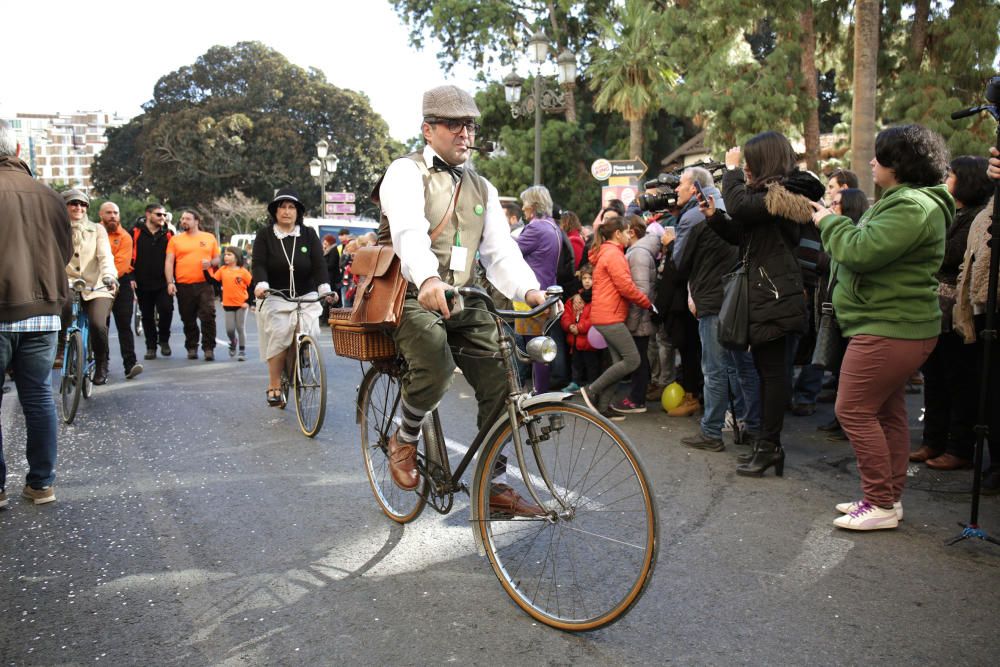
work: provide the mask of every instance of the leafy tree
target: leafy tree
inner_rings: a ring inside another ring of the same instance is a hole
[[[676,82],[678,77],[657,39],[660,32],[657,25],[665,19],[650,0],[626,0],[617,22],[607,19],[599,19],[603,46],[594,49],[590,72],[599,89],[594,102],[597,111],[616,111],[629,123],[630,133],[629,158],[644,158],[644,120],[649,112],[658,110]]]
[[[153,99],[144,106],[146,112],[109,138],[109,147],[95,163],[95,182],[105,190],[147,191],[166,202],[189,205],[204,204],[235,190],[261,201],[267,201],[276,189],[287,184],[297,189],[313,210],[319,211],[319,189],[308,174],[308,163],[315,152],[314,143],[324,137],[341,160],[332,187],[366,193],[393,156],[403,149],[389,138],[387,125],[372,109],[366,96],[330,85],[318,70],[306,70],[288,62],[283,55],[258,42],[241,42],[232,47],[215,46],[194,62],[162,77],[155,86]]]

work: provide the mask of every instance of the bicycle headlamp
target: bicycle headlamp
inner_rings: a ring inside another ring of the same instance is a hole
[[[547,336],[537,336],[529,341],[526,346],[526,352],[528,356],[532,361],[542,363],[550,363],[555,359],[557,352],[557,348],[554,340]]]

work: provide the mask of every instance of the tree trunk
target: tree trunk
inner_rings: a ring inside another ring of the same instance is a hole
[[[931,0],[916,0],[915,4],[913,24],[911,39],[911,49],[909,66],[911,70],[917,70],[921,65],[925,50],[927,41]]]
[[[804,82],[804,97],[809,101],[810,107],[807,112],[804,129],[805,153],[807,168],[815,173],[819,172],[820,129],[819,124],[818,75],[815,63],[816,51],[816,40],[813,4],[811,0],[807,4],[800,19],[802,51],[801,56],[801,70]]]
[[[643,128],[645,115],[629,120],[630,138],[629,157],[632,159],[643,159],[643,149],[644,141]]]
[[[880,0],[857,0],[855,8],[854,63],[851,144],[851,168],[858,176],[861,188],[870,199],[873,195],[874,189],[869,163],[874,156],[876,120],[877,64],[879,45]]]
[[[577,116],[575,106],[575,93],[574,86],[570,85],[564,86],[565,115],[566,121],[573,124],[577,124]]]

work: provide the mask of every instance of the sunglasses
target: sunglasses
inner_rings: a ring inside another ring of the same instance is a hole
[[[451,119],[429,118],[425,121],[432,125],[437,124],[444,125],[451,133],[456,134],[460,133],[464,127],[470,134],[475,134],[481,129],[481,125],[473,121],[466,121]]]
[[[165,217],[166,215],[166,213],[162,212],[158,212],[151,214],[156,217]]]
[[[80,201],[72,201],[68,203],[68,206],[75,206],[84,208],[88,208],[89,206],[88,204]]]

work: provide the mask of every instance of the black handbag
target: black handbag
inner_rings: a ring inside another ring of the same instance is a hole
[[[832,302],[823,302],[820,307],[821,316],[817,332],[815,345],[811,361],[812,365],[827,369],[833,369],[839,363],[842,344],[842,333],[833,306]],[[831,279],[827,293],[831,299],[837,282],[836,269]]]
[[[746,267],[750,245],[748,241],[746,252],[739,266],[734,272],[723,276],[723,298],[718,318],[718,337],[720,344],[729,349],[745,351],[749,348],[749,281]]]

